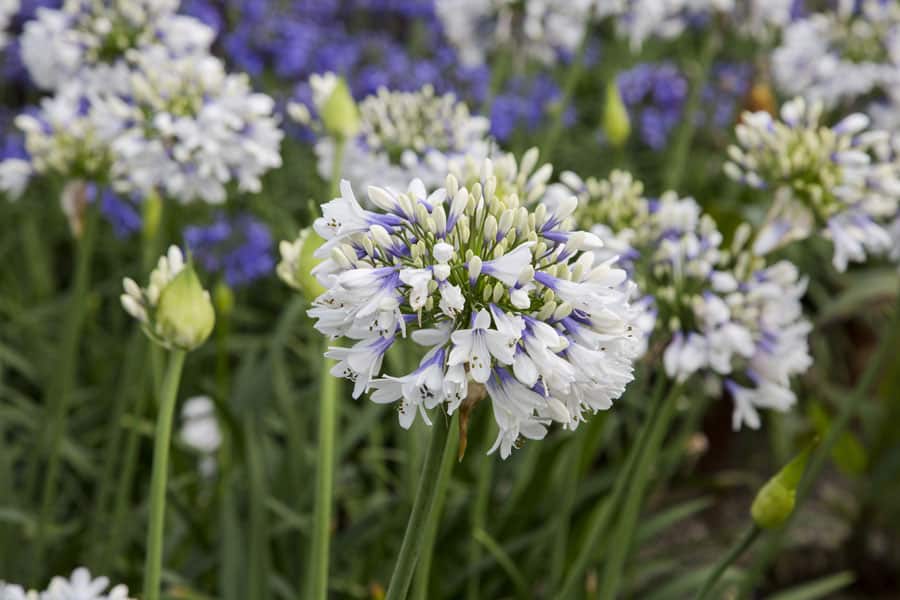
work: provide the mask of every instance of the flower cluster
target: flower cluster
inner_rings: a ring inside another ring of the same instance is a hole
[[[730,147],[725,170],[729,176],[751,187],[768,190],[775,198],[766,223],[754,245],[755,252],[765,253],[792,241],[804,239],[821,227],[834,246],[834,267],[843,272],[850,261],[863,262],[869,254],[883,254],[890,250],[892,242],[886,227],[888,221],[896,217],[900,200],[900,165],[895,159],[896,149],[888,133],[869,129],[869,118],[862,114],[852,114],[831,127],[821,124],[822,104],[797,98],[784,104],[778,121],[766,112],[746,113],[736,129],[738,144]]]
[[[670,191],[655,199],[645,198],[642,184],[623,171],[614,171],[608,180],[582,180],[573,173],[562,174],[567,190],[554,189],[549,196],[553,206],[571,191],[579,195],[579,220],[593,226],[591,231],[604,242],[604,247],[595,251],[598,260],[603,260],[611,253],[620,253],[623,265],[637,284],[640,296],[634,304],[644,309],[643,317],[636,322],[649,341],[652,357],[661,349],[666,375],[682,382],[698,372],[710,377],[713,383],[723,383],[735,403],[732,423],[737,430],[742,424],[756,429],[760,424],[757,408],[789,409],[795,402],[789,378],[806,370],[810,363],[806,339],[811,326],[803,319],[800,300],[806,288],[795,267],[787,261],[769,265],[744,249],[749,232],[740,230],[731,249],[723,247],[723,237],[712,220],[692,198],[680,198]]]
[[[193,18],[174,14],[178,2],[145,2],[121,0],[112,3],[68,1],[62,10],[40,10],[38,20],[28,22],[22,43],[25,57],[32,46],[34,58],[27,62],[30,74],[42,85],[55,91],[53,96],[44,100],[39,110],[17,118],[30,159],[14,158],[0,164],[0,186],[14,197],[22,192],[31,173],[58,175],[112,185],[118,192],[136,192],[140,197],[157,190],[185,202],[199,198],[209,202],[224,202],[227,184],[234,180],[242,191],[258,192],[262,173],[281,164],[279,149],[282,136],[273,113],[274,103],[269,96],[252,92],[247,76],[227,74],[220,60],[207,53],[213,32]],[[42,41],[49,36],[53,43],[48,51]]]
[[[215,455],[222,443],[222,434],[216,414],[215,406],[211,398],[207,396],[193,396],[184,402],[181,413],[181,427],[179,433],[179,439],[186,446],[199,455],[199,470],[202,475],[209,477],[215,473],[217,466]]]
[[[245,286],[270,274],[274,266],[271,235],[266,225],[248,215],[239,215],[230,219],[221,213],[212,224],[205,226],[189,226],[184,231],[184,239],[194,258],[208,273],[221,274],[227,284],[232,287]]]
[[[840,103],[857,99],[879,89],[892,89],[900,85],[900,4],[878,0],[864,0],[858,3],[841,2],[835,12],[817,12],[796,21],[785,29],[781,45],[773,53],[772,60],[775,83],[787,95],[802,95],[809,100],[821,100],[829,109]],[[860,5],[857,11],[854,4]]]
[[[399,92],[380,89],[377,94],[364,99],[359,103],[360,127],[358,135],[347,141],[343,156],[341,171],[357,191],[365,191],[368,186],[377,183],[393,189],[402,190],[411,179],[421,179],[429,190],[440,185],[452,162],[468,155],[483,157],[487,155],[489,145],[486,137],[489,127],[487,118],[472,115],[465,104],[458,101],[453,94],[436,95],[431,85],[414,92]],[[320,174],[325,178],[330,178],[334,167],[336,144],[332,137],[323,137],[315,146]]]
[[[623,100],[631,116],[632,121],[638,123],[641,140],[648,146],[656,150],[664,148],[668,141],[670,133],[681,120],[685,101],[687,96],[687,82],[675,66],[667,63],[657,64],[643,63],[619,74],[617,83]]]
[[[8,42],[7,30],[14,17],[20,8],[20,4],[19,0],[0,0],[0,50],[1,52]]]
[[[632,378],[632,360],[637,348],[632,323],[635,313],[628,303],[629,285],[624,271],[615,267],[613,259],[598,262],[591,251],[601,245],[595,235],[573,229],[572,213],[578,203],[572,197],[552,211],[539,203],[533,211],[523,205],[515,187],[495,176],[491,160],[482,162],[479,180],[469,184],[449,174],[445,185],[428,195],[422,182],[415,179],[404,193],[374,186],[367,190],[375,212],[361,208],[348,182],[342,182],[342,195],[323,206],[323,217],[315,221],[315,229],[326,241],[316,253],[324,260],[314,271],[326,290],[308,311],[322,334],[352,339],[352,346],[331,348],[327,355],[339,361],[331,373],[354,380],[354,398],[371,389],[373,402],[399,403],[400,425],[409,428],[418,414],[430,424],[429,411],[441,406],[451,413],[463,406],[464,413],[485,394],[490,397],[499,434],[492,449],[507,457],[520,438],[542,439],[552,420],[574,429],[588,412],[607,409]],[[402,336],[429,348],[417,369],[407,375],[381,375],[383,354]]]
[[[37,18],[27,22],[21,40],[22,59],[33,81],[42,88],[54,91],[74,79],[89,87],[123,92],[129,89],[130,63],[134,56],[132,50],[144,51],[157,46],[173,56],[206,52],[213,40],[213,30],[195,19],[177,14],[178,0],[65,0],[61,9],[40,8],[37,12]]]
[[[594,0],[534,0],[523,3],[512,3],[502,0],[436,0],[436,11],[441,20],[448,39],[457,49],[464,64],[475,65],[484,63],[490,55],[503,47],[515,58],[527,57],[548,65],[556,63],[560,55],[571,55],[581,42],[594,9]]]
[[[70,578],[54,576],[45,592],[27,591],[21,586],[0,582],[0,600],[130,600],[128,589],[125,585],[117,585],[110,588],[110,582],[108,578],[103,576],[94,578],[86,568],[80,567],[73,571]]]
[[[124,292],[120,298],[123,309],[142,324],[144,331],[151,340],[168,349],[191,350],[203,344],[211,332],[216,321],[209,292],[202,288],[192,265],[186,263],[179,247],[171,246],[165,255],[160,258],[156,268],[151,272],[148,286],[142,289],[133,279],[125,278],[123,282]]]

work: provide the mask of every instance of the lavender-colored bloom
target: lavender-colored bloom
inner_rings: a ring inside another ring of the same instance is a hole
[[[702,91],[702,107],[696,116],[698,123],[709,125],[716,128],[728,127],[734,124],[739,109],[750,88],[752,75],[752,66],[746,63],[719,63],[713,66],[710,80]]]
[[[491,133],[498,141],[507,141],[515,130],[520,129],[532,131],[538,128],[545,122],[548,109],[561,95],[559,87],[551,77],[542,74],[530,80],[518,77],[512,78],[503,91],[496,96],[491,107]],[[569,125],[573,123],[576,117],[575,109],[570,104],[563,117],[564,124]]]
[[[140,215],[132,203],[118,196],[110,188],[104,188],[100,194],[100,209],[103,216],[111,225],[116,236],[121,239],[127,238],[139,231],[143,222]]]
[[[244,286],[273,272],[275,262],[272,253],[272,240],[270,232],[266,225],[250,216],[245,214],[230,218],[220,213],[211,224],[204,226],[190,226],[184,229],[184,238],[195,259],[207,271],[214,274],[221,274],[228,285],[234,287]]]
[[[662,149],[668,141],[669,135],[681,118],[687,94],[687,82],[675,66],[669,63],[642,63],[629,70],[622,72],[618,77],[620,92],[633,122],[639,123],[640,139],[647,145],[656,150]]]

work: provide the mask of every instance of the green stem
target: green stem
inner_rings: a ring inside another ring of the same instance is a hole
[[[582,432],[576,439],[570,440],[562,458],[562,469],[565,474],[563,478],[563,492],[558,506],[556,510],[554,543],[555,548],[551,556],[550,580],[554,589],[559,585],[564,573],[568,547],[571,516],[574,508],[577,494],[577,483],[579,479],[583,449],[586,442],[586,435]],[[600,418],[599,414],[594,418]]]
[[[39,517],[34,548],[34,566],[43,565],[47,532],[51,522],[61,463],[60,449],[66,433],[66,422],[73,389],[76,379],[78,350],[86,312],[90,281],[90,270],[95,244],[97,221],[97,209],[89,205],[85,210],[82,236],[77,242],[74,277],[71,290],[57,359],[47,397],[49,414],[44,440],[44,454],[48,461],[42,487]],[[37,487],[37,461],[41,457],[37,453],[32,464],[30,490]]]
[[[428,522],[425,529],[425,538],[423,542],[418,569],[416,570],[412,597],[418,600],[426,600],[430,597],[428,593],[428,587],[434,547],[439,527],[440,518],[446,498],[446,494],[442,493],[437,495],[434,501],[433,516]],[[450,435],[445,446],[441,461],[437,484],[437,488],[443,490],[447,488],[453,467],[457,459],[458,436]],[[450,432],[458,427],[458,413],[456,413],[450,425]],[[442,420],[443,415],[437,417]]]
[[[719,35],[712,26],[706,34],[695,69],[690,79],[690,86],[689,93],[684,106],[681,125],[678,130],[671,149],[664,173],[663,180],[664,189],[676,189],[680,184],[696,129],[696,115],[701,103],[703,88],[719,46]]]
[[[703,585],[696,595],[694,600],[704,600],[712,590],[722,575],[754,542],[758,537],[762,531],[757,525],[751,525],[732,546],[728,552],[717,564],[705,581]]]
[[[494,459],[482,458],[478,465],[478,476],[474,502],[472,503],[471,526],[472,531],[482,531],[486,529],[487,513],[489,504],[494,463]],[[468,557],[472,570],[472,574],[468,580],[466,596],[467,600],[479,600],[480,594],[480,581],[479,572],[476,568],[482,557],[482,545],[474,536],[470,539]],[[489,427],[483,426],[484,437],[489,448],[493,433]]]
[[[143,600],[159,600],[160,592],[167,483],[169,453],[174,414],[179,386],[186,353],[180,349],[170,353],[159,399],[150,490],[149,521],[147,536],[144,577]]]
[[[898,290],[893,315],[874,355],[867,363],[866,368],[851,393],[847,394],[839,408],[839,412],[821,443],[814,451],[810,458],[807,469],[797,491],[797,498],[794,511],[782,528],[772,533],[764,549],[756,559],[742,585],[739,597],[746,597],[750,591],[777,554],[798,510],[797,509],[810,493],[813,485],[824,467],[834,447],[849,425],[858,408],[864,404],[865,397],[869,390],[876,382],[885,365],[895,352],[900,332],[900,290]]]
[[[338,379],[329,373],[335,362],[324,357],[320,376],[318,448],[318,462],[316,474],[316,496],[314,509],[313,532],[309,554],[310,568],[309,587],[307,597],[324,600],[328,594],[328,577],[335,462],[336,430],[338,415]]]
[[[662,376],[657,383],[652,398],[653,411],[647,421],[641,429],[625,460],[623,467],[616,479],[611,492],[594,510],[589,518],[585,535],[567,575],[563,581],[559,598],[570,598],[575,596],[575,589],[589,564],[599,541],[606,531],[613,512],[618,506],[626,490],[628,477],[635,467],[636,462],[649,442],[651,430],[660,413],[660,391],[666,379]]]
[[[441,485],[446,485],[446,481],[441,481],[440,472],[443,457],[454,442],[449,434],[449,428],[444,418],[440,417],[435,420],[431,440],[425,458],[414,503],[410,515],[402,543],[390,581],[385,600],[402,600],[406,598],[416,565],[424,545],[427,528],[434,526],[431,522],[437,518],[435,498],[445,492]]]
[[[676,404],[679,397],[681,386],[676,385],[657,409],[658,414],[653,420],[647,440],[646,448],[642,451],[631,475],[627,493],[621,505],[621,510],[609,549],[608,556],[599,588],[599,600],[611,600],[616,597],[620,585],[626,559],[630,551],[641,510],[645,493],[649,483],[651,471],[656,464],[663,439],[675,414]]]
[[[544,142],[540,147],[545,160],[551,160],[553,151],[562,131],[565,112],[574,94],[577,85],[583,71],[585,54],[589,43],[591,23],[589,21],[585,27],[579,47],[568,68],[564,82],[561,97],[553,110],[551,118],[551,124],[547,132]]]

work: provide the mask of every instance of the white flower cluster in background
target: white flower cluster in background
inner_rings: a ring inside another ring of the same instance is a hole
[[[737,145],[730,146],[725,171],[730,177],[752,187],[767,190],[774,198],[768,217],[754,244],[754,251],[764,254],[793,241],[804,239],[818,231],[831,240],[834,248],[833,266],[843,272],[850,262],[864,262],[868,256],[889,253],[893,244],[887,225],[897,217],[900,198],[900,163],[897,159],[900,141],[883,131],[869,129],[869,117],[859,113],[850,115],[831,127],[821,124],[823,104],[796,98],[782,105],[779,121],[766,112],[745,113],[741,124],[736,127]]]
[[[179,432],[179,437],[182,443],[199,455],[199,471],[205,476],[209,477],[215,473],[217,464],[215,456],[222,443],[222,435],[216,415],[215,405],[209,396],[195,396],[185,400],[181,413],[181,428]]]
[[[679,382],[699,373],[720,388],[723,383],[734,403],[733,426],[760,427],[759,407],[787,411],[796,401],[789,378],[805,371],[811,362],[806,341],[811,326],[803,317],[800,301],[806,288],[793,264],[784,261],[772,265],[744,250],[749,233],[746,226],[740,229],[731,248],[723,247],[723,237],[712,220],[692,198],[681,198],[669,191],[657,199],[645,198],[643,185],[626,172],[614,171],[608,180],[582,180],[574,173],[562,173],[565,190],[554,189],[549,195],[553,204],[570,192],[579,196],[579,224],[590,228],[605,244],[595,252],[602,261],[611,253],[621,254],[621,263],[638,285],[635,305],[645,309],[637,322],[648,343],[653,358],[661,351],[666,374]]]
[[[778,89],[789,96],[801,95],[807,99],[822,101],[826,108],[832,108],[843,102],[849,102],[878,90],[892,90],[900,86],[900,3],[875,0],[863,0],[857,11],[851,2],[840,2],[837,10],[832,12],[817,12],[796,21],[784,30],[782,43],[772,54],[773,72]]]
[[[722,19],[740,33],[759,38],[767,38],[773,32],[785,27],[791,20],[791,10],[795,0],[619,0],[619,10],[607,9],[600,16],[616,16],[617,28],[621,35],[629,40],[632,49],[637,50],[650,38],[674,39],[694,24],[700,24],[716,18]],[[603,0],[598,0],[601,11],[606,4]]]
[[[357,193],[364,193],[368,186],[376,184],[396,190],[403,190],[411,179],[420,179],[429,190],[440,186],[452,164],[466,156],[485,158],[489,147],[487,137],[490,123],[486,117],[471,115],[467,106],[452,94],[436,95],[431,85],[414,92],[389,91],[383,88],[359,102],[360,130],[356,136],[348,140],[344,149],[341,172],[352,184]],[[318,158],[318,170],[323,178],[330,179],[334,166],[336,143],[331,137],[323,137],[316,143],[315,152]],[[328,95],[316,91],[325,78],[312,78],[314,97]]]
[[[125,585],[117,585],[110,588],[110,582],[108,578],[103,576],[94,578],[86,568],[80,567],[73,571],[70,578],[57,576],[52,579],[47,589],[41,592],[26,589],[17,585],[0,582],[0,600],[132,600]]]
[[[23,130],[30,161],[14,158],[0,163],[0,190],[18,198],[32,174],[51,174],[64,179],[77,178],[110,185],[119,192],[143,196],[155,191],[180,201],[224,202],[230,183],[242,191],[257,193],[261,187],[260,178],[267,170],[281,166],[280,145],[283,136],[274,113],[274,101],[266,94],[254,93],[245,74],[228,74],[221,60],[208,53],[213,31],[195,19],[175,14],[177,1],[119,0],[112,2],[68,1],[61,10],[40,10],[38,19],[28,23],[22,40],[25,62],[33,79],[55,93],[43,101],[37,113],[20,116],[16,124]]]
[[[197,53],[202,55],[208,51],[214,37],[213,30],[196,19],[176,14],[180,0],[66,0],[60,9],[39,8],[35,19],[26,24],[21,40],[23,61],[32,79],[38,86],[48,90],[54,90],[71,81],[89,82],[95,87],[121,93],[127,91],[131,57],[129,51],[159,47],[175,56]]]
[[[518,4],[507,0],[436,0],[435,9],[449,41],[456,47],[464,64],[470,66],[483,65],[491,54],[509,51],[513,61],[522,58],[534,59],[546,65],[554,65],[562,54],[572,54],[580,44],[595,7],[596,0],[532,0]],[[610,0],[600,0],[601,5]]]
[[[572,196],[552,211],[540,203],[532,210],[523,205],[513,186],[501,186],[490,160],[482,162],[480,180],[465,186],[450,174],[444,186],[429,194],[417,179],[402,193],[374,186],[367,190],[374,212],[361,208],[348,182],[342,182],[342,196],[326,204],[314,228],[326,241],[316,254],[324,259],[313,272],[327,291],[318,298],[309,312],[318,330],[333,338],[349,338],[348,346],[331,348],[327,355],[339,361],[331,373],[354,381],[354,398],[371,389],[373,402],[399,403],[400,424],[408,429],[418,414],[429,424],[436,408],[452,412],[470,407],[487,393],[499,431],[494,447],[505,459],[522,438],[542,439],[553,420],[573,429],[592,412],[608,409],[632,378],[632,361],[639,347],[631,324],[637,313],[628,304],[629,287],[625,271],[614,266],[614,259],[598,261],[592,251],[601,245],[596,235],[574,229],[572,215],[578,203]],[[400,338],[406,337],[427,348],[418,368],[407,374],[382,374],[384,353]]]

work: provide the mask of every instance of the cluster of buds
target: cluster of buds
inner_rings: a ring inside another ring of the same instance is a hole
[[[852,114],[831,127],[820,124],[822,104],[797,98],[783,105],[779,121],[766,112],[745,113],[736,130],[738,144],[730,147],[725,172],[732,178],[751,187],[766,190],[775,196],[767,219],[754,244],[754,251],[764,254],[793,241],[807,238],[820,227],[834,245],[834,267],[843,272],[850,261],[864,262],[868,254],[884,254],[892,248],[892,242],[885,224],[897,215],[900,198],[900,164],[896,160],[895,143],[887,132],[868,129],[870,119],[862,114]]]
[[[331,373],[354,381],[354,398],[371,389],[373,402],[399,403],[400,425],[410,427],[418,413],[429,424],[431,410],[441,407],[450,413],[462,408],[465,416],[479,398],[489,396],[499,431],[494,447],[505,459],[522,438],[541,439],[553,420],[573,430],[591,412],[608,409],[632,378],[632,363],[638,344],[632,323],[636,313],[627,302],[631,287],[624,271],[614,266],[614,259],[598,260],[593,252],[602,245],[596,235],[574,229],[575,197],[550,210],[539,201],[532,210],[522,203],[514,185],[501,185],[490,160],[483,161],[478,181],[466,185],[449,174],[444,186],[429,194],[422,182],[415,179],[404,193],[374,186],[368,189],[369,202],[378,210],[365,210],[358,202],[348,181],[341,182],[341,196],[322,206],[324,216],[315,222],[315,231],[326,241],[315,253],[323,262],[313,270],[325,290],[309,311],[317,329],[328,336],[350,338],[352,345],[331,348],[327,355],[339,361]],[[402,336],[428,348],[417,369],[407,374],[382,375],[383,354]],[[510,172],[528,173],[533,166]]]
[[[167,349],[189,351],[203,344],[211,333],[215,323],[215,314],[209,292],[203,288],[192,265],[186,262],[179,247],[171,246],[166,254],[159,259],[157,266],[151,273],[148,286],[142,289],[133,279],[125,278],[123,284],[125,293],[120,296],[123,309],[141,323],[146,334],[154,341]]]

